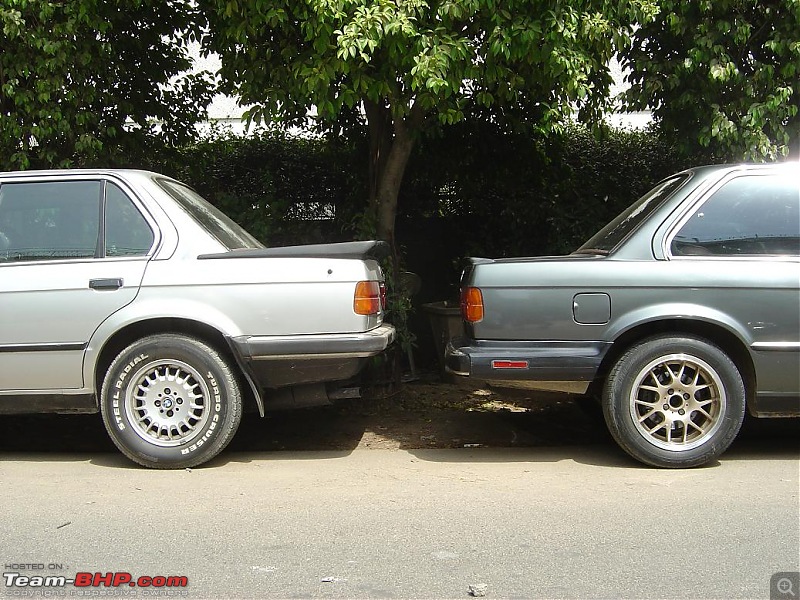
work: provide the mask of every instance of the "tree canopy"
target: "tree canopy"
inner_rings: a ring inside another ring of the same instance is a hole
[[[0,168],[12,169],[74,165],[77,159],[85,161],[101,157],[106,165],[116,155],[119,159],[154,135],[169,145],[187,141],[210,98],[210,84],[200,75],[190,75],[191,60],[186,51],[186,43],[202,26],[202,16],[193,2],[177,0],[119,0],[111,3],[98,0],[10,0],[0,4]]]
[[[344,114],[364,115],[370,136],[370,200],[378,236],[392,241],[398,192],[408,158],[420,136],[428,130],[482,112],[494,120],[512,116],[543,129],[551,128],[574,110],[585,120],[599,116],[606,101],[611,78],[608,68],[609,59],[627,43],[634,24],[652,14],[653,5],[645,0],[563,2],[559,0],[276,0],[198,0],[211,23],[204,47],[222,55],[222,79],[227,90],[253,106],[251,116],[257,119],[282,118],[285,123],[302,122],[313,106],[318,120],[331,125]]]
[[[800,142],[800,119],[797,114],[800,103],[800,2],[796,0],[660,0],[657,16],[635,32],[635,43],[623,54],[623,63],[630,71],[631,89],[626,93],[627,106],[632,109],[652,108],[655,119],[689,151],[700,146],[712,146],[728,158],[738,160],[774,159],[789,153],[790,146]]]

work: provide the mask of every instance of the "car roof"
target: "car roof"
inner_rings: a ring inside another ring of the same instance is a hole
[[[95,175],[114,174],[118,175],[133,174],[152,176],[161,176],[157,173],[145,170],[137,169],[101,168],[81,168],[79,169],[53,169],[37,170],[15,171],[0,171],[0,177],[6,178],[23,177],[41,177],[54,176],[77,175]]]
[[[800,170],[800,161],[783,161],[785,162],[762,163],[733,163],[713,165],[706,165],[698,166],[686,169],[681,172],[688,172],[703,176],[712,174],[716,174],[722,171],[749,170],[787,170],[789,171]]]

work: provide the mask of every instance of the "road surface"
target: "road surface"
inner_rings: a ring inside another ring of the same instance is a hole
[[[574,446],[510,448],[406,449],[258,452],[228,451],[205,468],[164,473],[137,468],[112,450],[79,454],[9,450],[0,451],[0,558],[4,563],[0,597],[372,598],[469,598],[471,592],[495,598],[769,598],[772,574],[800,570],[799,468],[797,438],[791,435],[737,441],[721,461],[707,468],[679,471],[648,469],[626,458],[610,441]],[[131,581],[117,587],[31,587],[51,577],[75,578],[76,573],[131,575]],[[163,584],[157,577],[185,577],[186,587],[132,587],[142,576]]]

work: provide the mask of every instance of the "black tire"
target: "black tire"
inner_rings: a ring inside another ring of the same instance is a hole
[[[101,411],[106,428],[113,442],[128,458],[143,466],[160,469],[176,469],[196,466],[211,459],[224,449],[232,438],[240,422],[242,413],[242,399],[237,378],[227,361],[214,349],[200,340],[178,334],[163,334],[140,339],[124,349],[111,364],[104,379],[101,397]]]
[[[635,459],[653,466],[673,468],[697,467],[716,459],[728,448],[740,429],[745,413],[745,388],[741,375],[732,360],[717,346],[703,339],[691,336],[660,336],[645,340],[632,347],[619,358],[607,378],[603,393],[603,412],[608,429],[618,444]]]

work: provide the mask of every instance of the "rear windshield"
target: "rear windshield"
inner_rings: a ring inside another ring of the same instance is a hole
[[[252,248],[262,248],[263,245],[239,225],[189,187],[176,181],[159,178],[155,182],[165,191],[199,224],[211,235],[229,250]]]
[[[657,208],[688,180],[689,175],[683,174],[662,181],[608,224],[577,250],[575,254],[608,254],[620,244]]]

